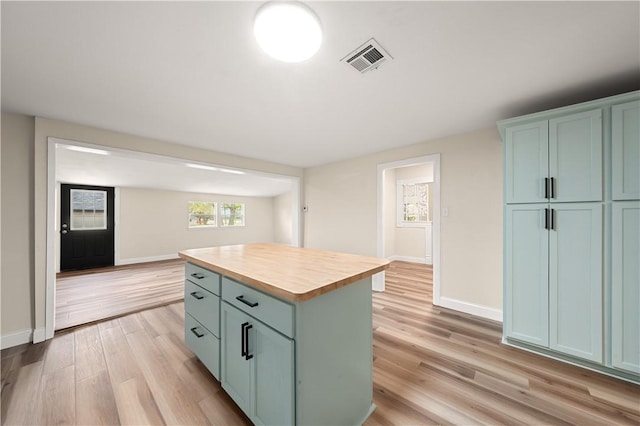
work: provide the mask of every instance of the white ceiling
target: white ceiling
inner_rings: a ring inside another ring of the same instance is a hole
[[[107,155],[74,151],[68,148],[80,145],[71,141],[53,139],[56,144],[56,182],[104,186],[148,188],[188,192],[228,195],[273,197],[293,190],[293,182],[291,178],[223,167],[216,171],[187,167],[195,163],[162,156],[138,153],[116,149],[96,150]],[[203,164],[194,164],[208,166]]]
[[[308,167],[494,125],[496,120],[640,88],[640,2],[308,2],[321,20],[325,38],[318,54],[303,64],[279,63],[260,52],[252,37],[252,21],[260,2],[2,2],[2,110],[73,122],[300,167]],[[378,70],[361,75],[339,60],[372,36],[395,58]]]

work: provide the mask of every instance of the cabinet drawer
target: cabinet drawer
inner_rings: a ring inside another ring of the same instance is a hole
[[[220,295],[220,275],[215,272],[205,269],[190,263],[187,263],[185,267],[185,275],[186,279],[204,288],[217,295]]]
[[[289,337],[294,337],[294,312],[293,305],[278,299],[245,285],[232,280],[226,277],[222,277],[222,296],[224,300],[241,310],[256,318]]]
[[[188,314],[185,317],[185,342],[190,349],[201,361],[213,375],[219,381],[220,363],[220,342],[218,338],[212,334],[209,330]]]
[[[220,297],[187,280],[185,283],[185,293],[184,297],[185,305],[185,312],[192,316],[216,336],[220,337],[219,325]]]

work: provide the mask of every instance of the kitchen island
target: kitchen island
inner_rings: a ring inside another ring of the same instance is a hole
[[[372,401],[372,303],[371,276],[387,268],[389,261],[378,258],[273,244],[247,244],[180,251],[180,256],[188,262],[185,269],[185,342],[221,383],[223,388],[255,424],[344,425],[362,424],[375,407]]]

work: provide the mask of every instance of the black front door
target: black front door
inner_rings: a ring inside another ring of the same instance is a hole
[[[60,228],[61,254],[60,270],[64,271],[94,268],[114,265],[114,188],[82,185],[61,184],[61,224]]]

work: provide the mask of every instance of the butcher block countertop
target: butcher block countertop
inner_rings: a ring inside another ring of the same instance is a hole
[[[292,302],[300,302],[308,300],[380,272],[388,267],[389,261],[380,258],[275,244],[257,243],[250,244],[191,249],[179,252],[179,256],[189,262],[237,280],[270,294]]]

